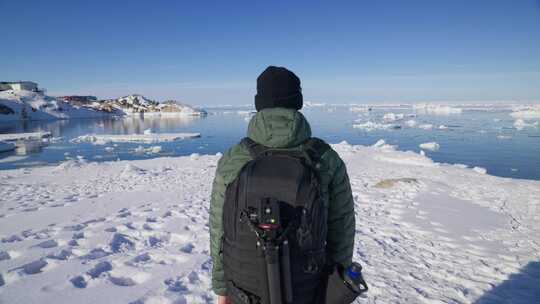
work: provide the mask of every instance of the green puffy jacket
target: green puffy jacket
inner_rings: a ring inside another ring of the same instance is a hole
[[[320,169],[323,197],[327,197],[328,219],[328,226],[327,249],[329,258],[334,262],[347,266],[352,262],[355,231],[355,220],[354,205],[348,176],[344,163],[334,150],[329,150],[322,156]],[[226,295],[226,291],[222,260],[220,253],[222,234],[223,236],[222,215],[225,191],[227,187],[237,176],[242,168],[251,158],[246,148],[241,145],[235,145],[223,155],[218,164],[213,187],[210,210],[210,224],[211,254],[213,262],[212,281],[212,288],[217,295]],[[299,111],[282,108],[270,108],[258,112],[249,123],[248,136],[256,142],[265,146],[275,148],[300,149],[302,144],[311,136],[311,128],[304,116]]]

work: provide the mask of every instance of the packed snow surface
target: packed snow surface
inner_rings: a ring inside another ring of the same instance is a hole
[[[153,143],[173,141],[181,140],[191,138],[195,138],[200,137],[200,133],[150,133],[146,132],[143,134],[117,135],[86,135],[80,136],[72,140],[72,142],[77,143],[88,142],[96,144],[105,144],[113,142],[132,142]]]
[[[94,163],[78,159],[68,161],[54,168],[42,167],[0,171],[0,240],[0,303],[214,303],[215,299],[210,286],[211,260],[209,254],[208,215],[211,186],[219,155],[197,155],[146,160]],[[438,164],[426,157],[412,152],[399,152],[381,140],[371,147],[338,144],[333,146],[345,161],[351,181],[356,213],[356,236],[354,259],[363,264],[365,277],[371,287],[367,296],[355,303],[536,303],[540,297],[540,182],[495,177],[461,166]]]

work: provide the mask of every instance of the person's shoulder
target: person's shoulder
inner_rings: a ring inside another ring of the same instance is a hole
[[[246,162],[250,160],[249,152],[245,146],[239,143],[230,147],[223,155],[220,159],[218,163],[218,171],[224,174],[231,171],[236,171],[240,167]]]
[[[323,167],[323,171],[327,171],[331,174],[339,167],[340,167],[343,162],[338,153],[333,149],[331,145],[322,139],[314,137],[313,139],[317,142],[318,149],[320,150],[320,157]]]

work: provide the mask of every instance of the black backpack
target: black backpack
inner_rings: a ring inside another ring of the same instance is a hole
[[[223,211],[223,220],[224,234],[222,242],[223,262],[228,294],[233,303],[243,303],[247,304],[314,303],[321,297],[321,287],[325,278],[327,222],[327,210],[322,196],[319,172],[321,156],[331,148],[324,141],[314,138],[307,140],[299,150],[269,148],[259,144],[248,138],[244,138],[241,143],[249,150],[252,160],[246,163],[235,180],[227,186]]]

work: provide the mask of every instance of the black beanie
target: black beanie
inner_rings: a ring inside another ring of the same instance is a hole
[[[261,73],[257,79],[257,93],[255,96],[255,106],[257,111],[267,108],[283,107],[298,110],[302,109],[303,103],[303,97],[301,91],[300,80],[294,73],[283,67],[270,66]]]

